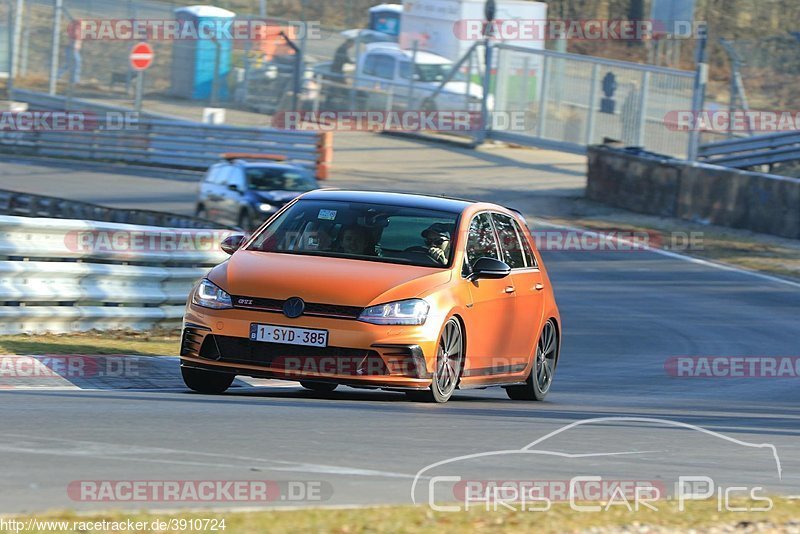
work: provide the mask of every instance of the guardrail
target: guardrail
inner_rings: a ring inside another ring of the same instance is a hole
[[[227,230],[178,229],[87,221],[0,216],[0,315],[0,334],[59,332],[124,329],[145,330],[156,326],[173,327],[180,323],[185,303],[193,284],[208,272],[208,268],[225,260],[228,256],[218,248],[221,240],[232,232]]]
[[[103,121],[92,118],[83,122],[84,128],[78,131],[20,130],[0,132],[0,151],[23,155],[89,160],[197,170],[205,170],[219,159],[220,154],[232,152],[279,155],[286,157],[287,161],[309,168],[321,179],[327,179],[331,160],[331,136],[311,131],[292,131],[269,128],[251,128],[208,124],[149,114],[136,115],[129,109],[51,96],[29,91],[15,90],[12,96],[19,101],[26,102],[31,110],[49,111],[69,109],[101,114],[115,113],[115,124],[111,127]]]
[[[10,215],[64,219],[79,219],[106,222],[121,223],[174,228],[211,228],[218,224],[207,220],[169,213],[148,210],[113,208],[89,203],[39,195],[18,192],[0,189],[0,215]]]
[[[793,131],[734,139],[707,144],[700,147],[699,152],[699,158],[705,162],[723,166],[744,169],[760,165],[771,165],[777,163],[800,160],[800,132]]]

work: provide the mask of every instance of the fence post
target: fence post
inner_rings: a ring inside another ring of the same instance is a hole
[[[588,107],[587,124],[585,136],[585,144],[588,146],[592,144],[594,134],[595,114],[595,106],[597,91],[597,85],[599,73],[599,64],[594,62],[592,69]]]
[[[12,23],[13,25],[12,32],[12,40],[11,44],[9,82],[9,99],[14,79],[17,75],[19,71],[21,34],[23,24],[22,24],[24,9],[24,0],[17,0],[13,15]]]
[[[700,38],[697,43],[697,51],[696,55],[697,65],[694,81],[693,97],[692,102],[692,110],[694,117],[692,127],[689,133],[689,143],[687,157],[688,161],[696,161],[698,156],[700,135],[697,118],[699,113],[703,111],[706,85],[708,80],[707,47],[707,26],[703,25],[700,29]]]
[[[474,142],[478,145],[482,144],[487,139],[490,122],[490,111],[488,108],[488,101],[491,91],[492,63],[492,57],[493,49],[491,45],[490,36],[487,29],[487,36],[485,42],[485,63],[484,68],[485,70],[483,82],[483,96],[481,104],[481,119],[480,128]]]
[[[417,40],[414,40],[413,45],[412,51],[411,68],[409,79],[408,95],[406,107],[407,110],[414,109],[414,105],[413,103],[415,83],[414,77],[416,73],[416,67],[418,50],[419,44]],[[394,89],[392,86],[392,91]]]
[[[647,124],[647,113],[648,97],[650,74],[649,70],[642,72],[641,89],[638,106],[639,108],[638,129],[637,133],[636,146],[644,147],[645,135],[646,137],[645,131]]]
[[[550,56],[545,56],[544,59],[542,71],[542,88],[540,96],[540,101],[538,123],[538,131],[537,133],[538,137],[543,138],[545,133],[546,125],[547,102],[548,96],[548,83],[550,63]]]
[[[62,16],[63,4],[63,0],[55,0],[52,36],[51,61],[50,67],[49,94],[52,96],[56,95],[59,64],[60,48],[60,24]]]

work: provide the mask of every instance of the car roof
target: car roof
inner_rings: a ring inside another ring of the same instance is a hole
[[[401,49],[397,43],[389,42],[375,42],[367,45],[367,54],[379,53],[411,60],[414,58],[414,51]],[[434,53],[418,50],[416,54],[416,62],[419,64],[444,64],[451,65],[453,62],[447,58]]]
[[[477,203],[473,201],[439,196],[416,194],[343,190],[333,189],[322,189],[303,194],[303,199],[370,203],[433,210],[460,214],[468,207]]]

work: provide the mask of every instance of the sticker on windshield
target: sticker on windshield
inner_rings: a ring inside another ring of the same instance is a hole
[[[321,209],[318,216],[318,219],[323,220],[328,220],[332,221],[336,219],[337,211],[333,210]]]

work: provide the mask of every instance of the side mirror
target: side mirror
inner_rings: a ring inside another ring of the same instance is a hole
[[[473,281],[483,279],[502,279],[508,277],[511,273],[511,267],[502,261],[488,257],[482,257],[476,261],[472,268],[472,273],[469,278]]]
[[[230,184],[229,186],[228,184],[228,189],[235,192],[241,192],[237,185],[235,184]]]
[[[240,234],[236,234],[228,237],[224,239],[221,243],[221,248],[226,254],[232,255],[239,249],[245,240],[245,236]]]

